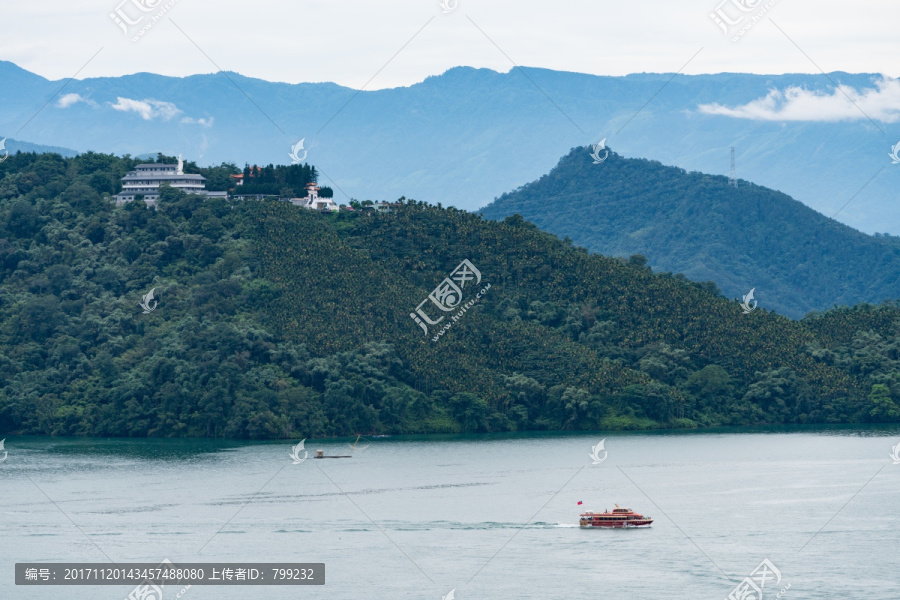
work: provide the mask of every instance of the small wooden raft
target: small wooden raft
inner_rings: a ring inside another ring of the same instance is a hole
[[[314,458],[318,459],[333,458],[350,458],[353,456],[347,455],[339,455],[327,456],[324,454],[324,450],[316,449]]]

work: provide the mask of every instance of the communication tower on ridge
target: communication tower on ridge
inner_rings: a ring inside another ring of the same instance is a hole
[[[730,185],[736,188],[738,187],[736,173],[735,152],[735,148],[732,146],[730,149],[731,158],[730,177]]]

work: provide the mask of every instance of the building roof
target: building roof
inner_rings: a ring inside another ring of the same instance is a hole
[[[206,181],[204,176],[197,174],[154,174],[151,179],[159,180],[184,179],[195,180],[199,182]],[[147,175],[142,175],[135,172],[130,172],[121,179],[124,181],[134,179],[147,179]]]

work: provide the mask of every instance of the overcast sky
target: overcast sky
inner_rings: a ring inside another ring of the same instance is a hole
[[[376,89],[409,85],[459,64],[507,71],[514,64],[597,74],[619,75],[637,72],[682,72],[690,74],[724,72],[774,73],[831,71],[870,72],[898,77],[900,1],[872,0],[856,3],[834,0],[709,0],[444,0],[452,10],[444,14],[439,0],[145,0],[65,0],[4,1],[0,4],[0,58],[49,78],[114,76],[143,71],[178,76],[227,70],[258,78],[289,83],[331,81],[354,88]],[[135,42],[130,39],[168,4],[171,8]],[[727,36],[709,15],[719,9],[719,17],[735,22]],[[141,22],[121,30],[110,15],[119,9],[119,17]],[[753,23],[735,42],[738,29]]]

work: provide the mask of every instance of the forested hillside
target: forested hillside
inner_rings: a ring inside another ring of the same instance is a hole
[[[727,178],[691,172],[642,159],[628,159],[611,152],[607,160],[595,166],[587,148],[575,148],[547,175],[499,198],[480,212],[485,217],[498,220],[517,213],[546,231],[569,238],[592,251],[612,256],[645,255],[653,269],[681,273],[694,281],[714,281],[729,298],[739,298],[753,287],[760,305],[798,319],[813,310],[900,298],[900,237],[869,236],[823,216],[782,193],[741,180],[737,188],[730,186]]]
[[[116,180],[134,161],[95,153],[66,160],[58,155],[19,154],[0,164],[0,433],[126,436],[300,437],[362,433],[489,431],[540,429],[625,429],[775,423],[900,422],[900,308],[892,304],[835,310],[796,322],[761,308],[747,315],[708,285],[649,271],[639,258],[624,260],[594,256],[515,217],[496,223],[469,213],[404,200],[386,215],[360,211],[320,214],[277,201],[208,201],[166,189],[155,211],[138,202],[115,208],[108,199]],[[482,277],[461,290],[466,311],[424,331],[410,316],[424,300],[431,319],[440,313],[427,298],[466,259]],[[156,309],[146,315],[138,303],[154,288]]]

